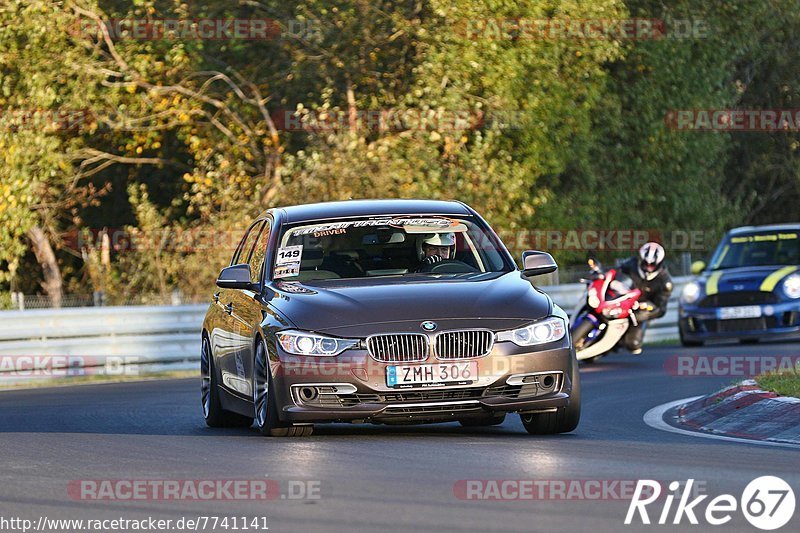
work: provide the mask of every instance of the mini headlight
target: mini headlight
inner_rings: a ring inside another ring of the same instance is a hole
[[[782,285],[784,293],[790,298],[795,299],[800,298],[800,275],[796,274],[792,274],[784,280]]]
[[[355,339],[343,339],[323,336],[305,332],[292,330],[287,330],[277,334],[278,341],[284,351],[297,355],[320,356],[335,356],[350,348],[358,345],[360,341]]]
[[[700,285],[696,282],[693,281],[686,284],[682,290],[681,299],[682,302],[688,304],[692,304],[697,301],[699,297],[701,292]]]
[[[496,339],[498,342],[507,341],[513,342],[519,346],[528,346],[553,342],[562,339],[566,332],[566,326],[564,320],[558,317],[550,317],[518,329],[505,331],[496,333]]]

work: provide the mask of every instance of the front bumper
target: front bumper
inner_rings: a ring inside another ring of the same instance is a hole
[[[365,350],[351,350],[333,359],[292,356],[278,350],[272,363],[273,381],[282,420],[294,423],[348,422],[366,423],[407,424],[478,418],[514,412],[545,412],[569,406],[575,360],[574,354],[567,339],[548,349],[534,351],[529,348],[523,349],[507,342],[496,343],[491,353],[484,357],[454,361],[441,361],[432,357],[420,363],[401,363],[411,365],[475,361],[478,365],[478,377],[470,383],[462,385],[406,388],[393,388],[386,385],[386,367],[399,363],[383,363],[372,359]],[[311,399],[312,394],[302,394],[314,390],[318,393]]]
[[[682,339],[686,341],[702,341],[718,339],[739,339],[743,338],[764,339],[785,339],[800,338],[800,302],[783,302],[779,303],[757,306],[761,308],[761,316],[757,318],[727,319],[723,320],[719,318],[719,308],[691,306],[682,304],[679,309],[679,327]]]

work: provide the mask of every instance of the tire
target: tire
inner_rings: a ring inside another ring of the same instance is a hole
[[[255,411],[255,426],[263,436],[280,437],[295,437],[310,436],[313,431],[313,425],[294,425],[286,423],[280,420],[272,377],[267,360],[267,350],[263,341],[259,341],[256,346],[253,369],[253,399]]]
[[[704,345],[703,341],[688,340],[684,338],[683,331],[679,329],[680,344],[684,347],[700,347]]]
[[[519,414],[523,425],[528,433],[534,435],[546,435],[564,433],[570,432],[576,429],[580,421],[581,407],[581,397],[580,380],[578,372],[577,365],[573,363],[573,388],[570,397],[570,402],[568,406],[559,408],[554,412],[530,414]]]
[[[594,324],[585,318],[575,329],[570,332],[571,341],[577,352],[582,348],[588,334],[594,329]]]
[[[574,330],[570,332],[572,343],[577,352],[581,348],[588,334],[594,329],[594,325],[588,320],[583,320]],[[591,358],[579,361],[579,363],[583,363],[590,364],[594,363],[606,354],[601,354]]]
[[[222,408],[219,396],[219,391],[213,356],[207,336],[203,336],[201,351],[201,407],[206,424],[210,427],[250,427],[253,422],[253,418],[228,411]]]
[[[502,414],[500,415],[490,416],[483,418],[478,418],[458,420],[461,426],[470,428],[473,427],[481,427],[501,425],[505,420],[506,414]]]

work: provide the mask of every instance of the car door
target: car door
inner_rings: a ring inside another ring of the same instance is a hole
[[[239,290],[232,296],[233,308],[232,316],[237,322],[241,338],[246,341],[238,349],[239,358],[236,362],[237,368],[242,370],[250,391],[254,357],[254,340],[260,324],[263,319],[261,296],[260,292],[248,290]],[[271,231],[271,220],[266,220],[253,249],[247,261],[251,271],[251,282],[263,285],[263,275]]]
[[[218,331],[212,332],[212,341],[221,378],[222,385],[233,392],[246,397],[251,397],[250,384],[246,374],[244,364],[248,349],[248,344],[253,341],[246,321],[242,317],[242,305],[239,293],[246,292],[236,289],[220,289],[215,296],[216,303],[221,309]],[[258,220],[248,229],[231,261],[231,265],[244,263],[248,262],[260,234],[264,226],[264,220]]]

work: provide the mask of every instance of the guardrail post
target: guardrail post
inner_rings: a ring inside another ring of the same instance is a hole
[[[24,298],[24,294],[21,292],[11,292],[11,299],[12,307],[16,307],[22,311],[25,309]]]
[[[95,307],[99,307],[104,306],[105,302],[105,296],[104,291],[94,291],[93,294],[93,304]]]

